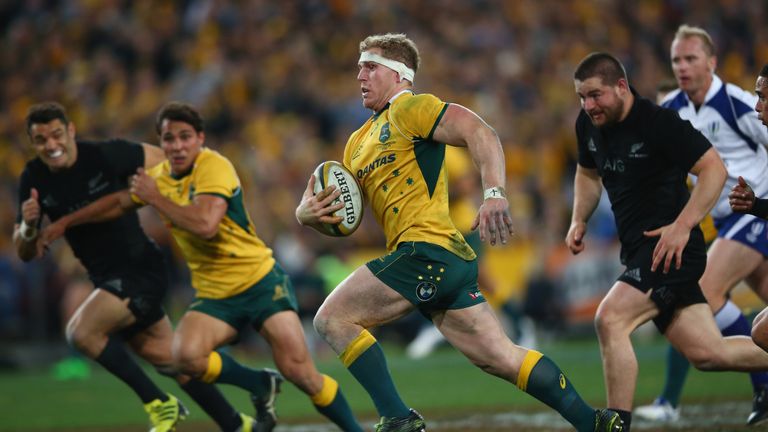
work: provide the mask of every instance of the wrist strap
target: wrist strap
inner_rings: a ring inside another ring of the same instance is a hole
[[[748,213],[756,216],[762,218],[768,218],[768,199],[764,199],[756,198],[753,204],[752,208]]]
[[[28,241],[34,240],[37,236],[38,232],[37,228],[27,225],[26,221],[22,220],[20,227],[20,235],[23,240]]]
[[[504,188],[499,186],[489,188],[484,191],[484,200],[491,199],[495,199],[506,198],[506,194]]]

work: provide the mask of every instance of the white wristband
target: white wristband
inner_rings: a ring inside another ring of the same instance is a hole
[[[38,232],[37,228],[27,225],[26,221],[22,219],[20,226],[20,235],[23,240],[28,241],[34,240],[37,236]]]
[[[503,187],[498,186],[489,188],[484,191],[484,200],[493,199],[506,198],[506,194]]]

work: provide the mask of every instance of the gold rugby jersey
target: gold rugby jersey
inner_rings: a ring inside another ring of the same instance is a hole
[[[403,92],[350,136],[344,152],[344,164],[357,178],[376,218],[384,230],[389,251],[394,251],[399,243],[410,241],[427,242],[438,245],[466,260],[474,259],[476,255],[450,219],[445,163],[445,144],[433,141],[432,136],[448,105],[433,95]]]
[[[165,161],[149,170],[148,174],[156,179],[161,194],[180,206],[190,205],[196,195],[207,194],[219,196],[227,201],[227,210],[219,225],[217,234],[208,241],[188,231],[178,228],[168,218],[163,217],[190,267],[193,287],[197,290],[197,297],[216,299],[231,297],[242,292],[263,278],[273,267],[275,263],[272,252],[256,234],[254,226],[245,208],[240,181],[231,162],[216,151],[203,147],[190,172],[178,179],[171,173],[169,161]],[[135,195],[134,200],[142,204]]]

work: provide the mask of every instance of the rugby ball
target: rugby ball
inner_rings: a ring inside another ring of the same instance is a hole
[[[321,224],[321,231],[328,235],[340,237],[352,234],[358,227],[362,221],[364,205],[363,193],[354,175],[338,161],[326,161],[317,166],[313,174],[315,176],[314,193],[318,193],[329,186],[334,185],[342,193],[332,204],[344,203],[344,207],[334,213],[335,216],[340,216],[344,219],[338,224]]]

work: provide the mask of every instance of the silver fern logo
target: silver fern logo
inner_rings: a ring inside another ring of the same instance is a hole
[[[644,142],[636,142],[638,143],[631,144],[628,157],[631,159],[637,159],[649,157],[647,153],[639,153],[643,148],[645,144]]]

